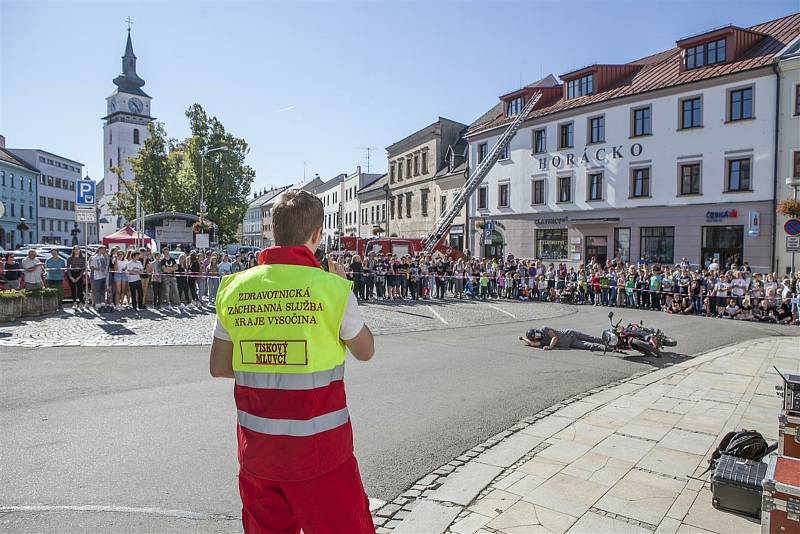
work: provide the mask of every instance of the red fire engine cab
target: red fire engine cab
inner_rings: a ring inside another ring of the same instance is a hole
[[[364,256],[370,253],[381,254],[394,254],[400,257],[407,255],[415,256],[423,251],[425,242],[423,238],[388,237],[382,238],[360,238],[352,236],[342,236],[332,249]],[[433,253],[446,256],[455,261],[464,258],[463,252],[448,246],[442,239],[433,249]]]

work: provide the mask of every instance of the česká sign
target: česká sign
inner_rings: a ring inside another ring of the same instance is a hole
[[[706,212],[706,222],[720,222],[724,220],[729,218],[734,219],[738,217],[738,212],[734,209],[729,210],[719,211],[714,211],[710,210]]]

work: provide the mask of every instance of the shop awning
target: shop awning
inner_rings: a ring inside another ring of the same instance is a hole
[[[573,226],[596,225],[600,225],[615,224],[620,222],[620,217],[602,217],[600,218],[593,218],[577,219],[573,219],[569,221],[569,225]]]

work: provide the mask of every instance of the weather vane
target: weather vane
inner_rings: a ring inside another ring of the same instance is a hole
[[[125,20],[128,26],[128,31],[130,32],[133,21],[129,15]]]

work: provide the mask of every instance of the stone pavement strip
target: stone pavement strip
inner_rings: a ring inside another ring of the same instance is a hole
[[[637,375],[573,397],[522,421],[419,480],[401,496],[373,512],[378,534],[469,534],[586,533],[681,534],[696,533],[741,534],[761,532],[758,522],[712,509],[709,484],[699,479],[715,446],[727,431],[743,428],[759,430],[769,440],[776,440],[781,401],[773,388],[781,382],[772,365],[784,372],[800,372],[800,340],[774,337],[745,342],[715,350],[672,366]]]

